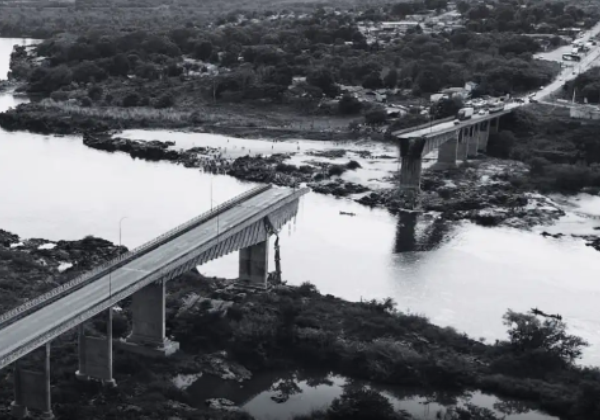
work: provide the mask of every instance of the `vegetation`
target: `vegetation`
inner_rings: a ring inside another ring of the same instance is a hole
[[[563,86],[563,93],[568,100],[575,98],[576,101],[581,103],[586,102],[595,104],[600,103],[600,68],[596,67],[592,67],[587,71],[579,75],[574,79],[566,82]]]
[[[501,121],[501,128],[506,127],[511,128],[490,136],[488,151],[491,155],[506,158],[510,158],[526,162],[532,167],[527,177],[512,180],[515,185],[529,189],[537,189],[543,192],[551,192],[576,193],[582,191],[594,191],[600,188],[600,143],[597,136],[600,126],[600,122],[592,120],[573,120],[568,117],[568,110],[557,109],[541,106],[536,106],[510,114]]]
[[[23,59],[24,48],[15,50],[12,71],[14,76],[27,81],[28,92],[49,96],[56,102],[69,101],[71,105],[88,109],[139,108],[174,109],[185,117],[181,124],[192,126],[202,122],[191,117],[197,108],[203,106],[231,108],[233,104],[276,105],[294,114],[337,113],[342,116],[364,115],[367,124],[376,125],[390,122],[384,110],[348,95],[339,97],[340,87],[346,85],[361,86],[367,89],[387,89],[388,100],[408,100],[412,98],[427,97],[445,87],[462,85],[472,80],[479,85],[473,95],[515,93],[528,91],[548,83],[557,71],[556,63],[536,61],[531,58],[540,48],[538,42],[530,37],[508,33],[480,33],[465,29],[426,35],[416,31],[402,37],[383,35],[374,41],[367,38],[358,26],[376,18],[367,10],[339,11],[320,8],[304,14],[236,13],[224,19],[216,19],[211,27],[172,19],[171,26],[134,24],[122,26],[116,22],[110,30],[63,26],[71,32],[56,33],[36,48],[38,55],[48,58],[41,64]],[[450,115],[460,103],[444,102],[434,109],[435,118]],[[316,106],[328,97],[340,101],[332,108]],[[404,117],[398,120],[402,124],[413,122],[416,118]],[[34,105],[24,105],[33,113],[38,112]]]

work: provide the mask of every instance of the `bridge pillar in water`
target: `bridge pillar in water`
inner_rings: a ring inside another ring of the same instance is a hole
[[[420,192],[420,184],[422,168],[422,153],[427,141],[427,138],[418,138],[414,139],[400,139],[400,145],[401,165],[400,176],[399,195],[406,208],[411,209],[418,207],[418,203]]]
[[[443,168],[453,167],[456,166],[457,155],[458,143],[458,134],[456,137],[442,144],[439,148],[437,161],[438,167]]]
[[[148,285],[133,294],[133,298],[131,307],[132,311],[132,331],[125,341],[123,348],[138,353],[150,356],[168,356],[176,352],[179,348],[179,343],[169,340],[165,334],[165,313],[166,295],[165,284],[162,280]]]
[[[457,150],[456,155],[458,160],[465,161],[467,160],[468,143],[469,139],[468,134],[468,128],[461,128],[458,132]]]
[[[29,409],[41,412],[41,418],[46,419],[53,419],[54,417],[51,406],[50,369],[50,343],[46,343],[44,347],[44,368],[43,372],[31,371],[22,369],[18,360],[14,365],[14,384],[15,398],[11,406],[11,413],[14,418],[24,418],[29,416]]]
[[[478,124],[474,124],[468,128],[469,134],[467,145],[467,157],[469,158],[476,157],[478,151],[479,129]]]
[[[265,288],[267,287],[268,268],[269,244],[267,239],[257,244],[244,248],[239,251],[239,279],[242,284],[258,287]]]
[[[76,372],[77,379],[87,380],[91,379],[98,380],[107,385],[115,386],[116,383],[113,377],[113,355],[112,324],[112,308],[107,309],[107,327],[106,338],[96,337],[90,337],[85,335],[84,323],[80,325],[78,334],[79,348],[79,368]]]

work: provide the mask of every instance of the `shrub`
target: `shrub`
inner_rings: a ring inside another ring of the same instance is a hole
[[[123,98],[123,102],[122,103],[123,107],[133,107],[138,106],[140,102],[140,98],[138,94],[136,93],[130,93]]]
[[[87,93],[89,98],[94,101],[97,101],[101,99],[103,94],[103,90],[101,86],[93,85],[95,86],[93,86],[89,88]]]
[[[175,102],[174,96],[168,93],[163,95],[159,98],[155,104],[155,108],[160,109],[169,108],[174,106]]]
[[[341,114],[346,115],[356,114],[360,112],[362,108],[362,103],[356,98],[350,95],[345,94],[340,100],[338,104],[338,109]]]
[[[588,345],[586,341],[579,337],[566,334],[566,324],[560,320],[552,318],[545,318],[542,323],[535,315],[518,313],[509,309],[503,317],[505,326],[509,327],[508,332],[511,346],[514,351],[518,353],[537,352],[543,352],[553,356],[559,360],[566,364],[572,364],[577,358],[581,357],[582,352],[582,348]]]
[[[365,121],[367,124],[374,125],[384,124],[387,120],[387,114],[384,108],[379,107],[369,111],[365,115]]]

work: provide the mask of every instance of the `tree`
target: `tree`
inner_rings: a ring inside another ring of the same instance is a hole
[[[195,57],[203,61],[204,61],[208,60],[211,56],[213,51],[213,47],[211,43],[207,41],[203,41],[196,44],[194,49],[194,53]]]
[[[103,90],[101,86],[94,85],[88,89],[88,97],[92,100],[96,101],[101,99],[103,94]]]
[[[123,107],[133,107],[138,106],[140,102],[140,98],[138,94],[136,93],[131,93],[127,95],[124,98],[122,103]]]
[[[307,76],[306,80],[308,84],[318,87],[327,95],[331,97],[335,97],[339,91],[339,89],[335,83],[333,76],[330,70],[324,68],[320,68],[310,72]]]
[[[511,346],[515,351],[521,353],[530,352],[541,352],[553,356],[567,364],[572,364],[576,359],[581,357],[582,352],[582,348],[588,345],[586,341],[579,337],[566,334],[566,325],[562,320],[553,318],[545,317],[542,322],[536,315],[519,313],[509,310],[503,317],[505,325],[509,328],[508,332]]]
[[[392,89],[396,87],[398,80],[398,73],[397,69],[393,68],[388,72],[384,78],[383,83],[386,88],[388,88]]]
[[[346,389],[342,395],[338,398],[334,399],[330,407],[327,411],[327,419],[330,420],[398,420],[402,418],[397,414],[389,400],[376,391],[368,388],[360,388],[358,389]]]
[[[387,114],[386,110],[382,107],[378,107],[368,111],[365,115],[365,123],[372,125],[377,125],[385,123],[387,120]]]
[[[124,53],[119,53],[112,58],[112,61],[108,69],[110,74],[114,76],[127,76],[130,70],[130,65],[128,57]]]
[[[490,156],[502,158],[506,159],[510,157],[513,147],[516,141],[514,134],[510,131],[504,130],[496,134],[491,134],[489,137],[487,152]]]
[[[430,107],[430,115],[435,119],[441,119],[456,115],[463,106],[462,98],[458,97],[454,97],[452,98],[443,98],[441,99]]]
[[[83,61],[75,66],[73,69],[73,73],[72,75],[73,81],[80,83],[87,83],[91,81],[100,82],[104,80],[108,77],[105,71],[101,68],[91,61]]]
[[[175,100],[172,94],[168,93],[166,93],[159,98],[155,104],[155,108],[160,109],[169,108],[174,106],[175,102]]]
[[[345,94],[340,100],[338,104],[338,109],[341,114],[346,115],[356,114],[360,112],[362,108],[362,103],[356,98],[350,95]]]
[[[363,81],[362,86],[367,89],[379,89],[383,87],[383,83],[380,76],[378,72],[371,72]]]

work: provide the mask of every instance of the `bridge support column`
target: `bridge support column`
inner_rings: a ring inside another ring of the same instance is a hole
[[[478,124],[474,124],[468,128],[469,134],[467,145],[467,157],[470,158],[476,157],[478,149],[479,129]]]
[[[400,173],[399,198],[403,201],[403,205],[408,209],[415,209],[419,206],[420,184],[422,168],[422,153],[427,142],[427,138],[417,138],[415,139],[400,139],[401,168]]]
[[[497,134],[499,131],[499,117],[497,118],[492,119],[489,121],[490,127],[490,132],[493,134]]]
[[[457,153],[458,145],[458,141],[457,137],[444,143],[439,147],[437,163],[439,168],[445,168],[452,167],[456,166]]]
[[[239,251],[239,279],[241,282],[251,286],[266,288],[267,286],[269,249],[268,238],[266,240],[255,245],[244,248]]]
[[[465,161],[467,160],[468,143],[469,139],[468,134],[468,130],[465,128],[459,129],[458,136],[457,150],[456,154],[458,160]]]
[[[40,411],[43,419],[54,419],[51,404],[50,371],[50,343],[46,343],[44,347],[44,371],[40,372],[25,370],[20,367],[19,361],[15,362],[14,369],[14,381],[15,399],[11,405],[11,412],[12,416],[18,419],[28,417],[29,409]]]
[[[487,150],[487,145],[489,137],[490,125],[489,121],[485,121],[479,124],[481,125],[480,129],[480,135],[481,133],[479,144],[479,150],[485,153]]]
[[[123,348],[138,353],[150,356],[168,356],[176,352],[179,348],[179,343],[169,340],[165,334],[165,303],[166,298],[165,283],[161,281],[148,285],[136,292],[133,296],[132,306],[131,304],[133,322],[132,331],[125,341]]]
[[[98,337],[87,337],[85,334],[84,323],[79,326],[79,369],[76,373],[77,379],[87,380],[92,379],[101,381],[105,384],[112,386],[117,386],[113,376],[113,360],[112,319],[112,307],[107,312],[107,330],[105,339]]]

